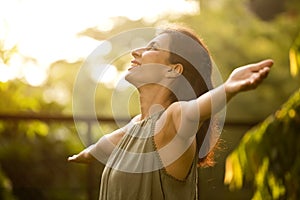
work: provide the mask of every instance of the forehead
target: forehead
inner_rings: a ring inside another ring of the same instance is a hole
[[[153,38],[148,44],[148,45],[153,44],[157,45],[158,47],[162,49],[169,50],[170,39],[170,35],[166,33],[162,33],[164,34],[160,34]]]

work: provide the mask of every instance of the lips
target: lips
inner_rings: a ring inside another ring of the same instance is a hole
[[[131,63],[133,66],[140,66],[142,64],[136,60],[132,60]]]
[[[132,60],[131,63],[131,67],[127,70],[131,70],[133,68],[138,67],[142,64],[136,60]]]

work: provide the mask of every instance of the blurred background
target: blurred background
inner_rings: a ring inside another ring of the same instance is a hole
[[[113,61],[106,70],[96,60],[80,84],[83,89],[95,84],[95,108],[97,119],[91,119],[85,111],[89,105],[81,105],[76,125],[73,118],[72,99],[77,76],[89,55],[100,45],[109,46],[98,58],[104,63],[116,54],[119,49],[132,47],[132,41],[120,41],[118,48],[111,48],[108,39],[122,32],[138,28],[161,26],[168,23],[182,23],[194,29],[203,39],[207,45],[218,68],[225,80],[233,69],[239,66],[271,57],[275,63],[267,80],[257,90],[241,94],[231,101],[227,108],[226,123],[221,136],[221,150],[217,152],[216,166],[200,169],[199,186],[200,199],[300,199],[300,160],[299,156],[300,128],[299,90],[300,76],[300,0],[171,0],[160,1],[114,0],[107,1],[95,0],[76,1],[60,0],[0,0],[0,199],[7,200],[62,199],[66,200],[97,199],[99,186],[101,166],[75,164],[66,162],[67,157],[82,150],[88,144],[96,141],[103,135],[117,128],[116,117],[125,122],[128,113],[119,108],[117,114],[113,113],[111,101],[115,87],[130,62],[130,52]],[[129,115],[133,116],[139,112],[137,95],[126,83],[122,89],[131,93]],[[85,134],[78,135],[78,129]],[[119,97],[120,104],[124,100]]]

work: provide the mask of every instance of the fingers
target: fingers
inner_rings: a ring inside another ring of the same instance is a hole
[[[249,66],[251,70],[251,71],[256,72],[257,72],[265,68],[270,69],[272,66],[274,62],[272,59],[268,59],[261,61],[257,63],[252,64]]]
[[[269,73],[270,69],[269,67],[265,67],[259,71],[259,73],[262,78],[266,78]]]
[[[256,63],[251,65],[250,67],[253,74],[250,81],[250,84],[256,85],[256,86],[262,82],[267,76],[269,74],[270,68],[273,64],[274,63],[273,60],[269,59]]]
[[[253,85],[255,89],[266,77],[267,77],[270,70],[270,68],[269,67],[265,67],[261,69],[257,72],[253,72],[253,75],[251,76],[250,85]]]
[[[70,162],[81,163],[85,163],[85,160],[77,154],[69,157],[68,157],[67,161]]]
[[[66,159],[70,162],[74,162],[76,160],[77,156],[78,155],[74,155],[67,158],[69,159]]]

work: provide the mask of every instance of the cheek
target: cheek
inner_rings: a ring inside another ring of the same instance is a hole
[[[158,52],[148,52],[147,54],[147,52],[143,54],[142,59],[142,63],[145,64],[149,64],[154,63],[161,64],[165,65],[168,64],[168,56],[165,52],[161,52],[157,51]]]

